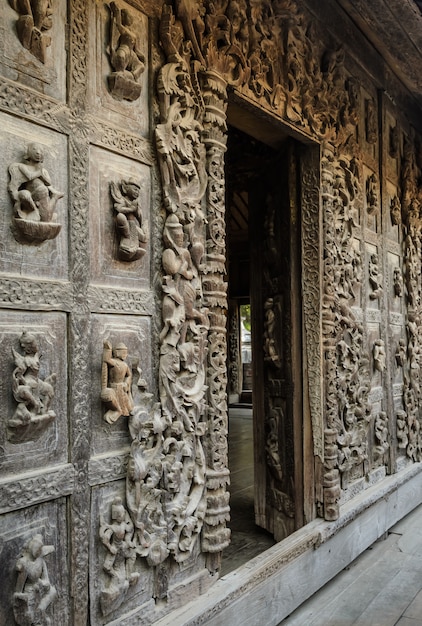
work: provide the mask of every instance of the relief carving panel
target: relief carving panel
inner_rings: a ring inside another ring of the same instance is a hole
[[[1,62],[2,75],[50,96],[57,100],[64,101],[66,97],[66,46],[67,4],[65,0],[9,0],[2,3],[0,9],[0,22],[3,28],[0,42]]]
[[[109,284],[112,280],[115,285],[147,289],[149,287],[150,275],[149,263],[150,251],[149,231],[151,195],[150,168],[142,163],[138,163],[96,147],[92,147],[90,157],[91,184],[90,189],[90,235],[92,242],[91,269],[93,282]]]
[[[0,425],[0,463],[3,474],[18,473],[35,468],[67,461],[67,438],[68,426],[66,385],[61,384],[67,380],[66,314],[61,313],[45,313],[41,325],[37,313],[10,313],[0,323],[0,340],[1,350],[4,357],[1,363],[1,379],[0,394],[4,417]]]
[[[0,201],[3,208],[0,218],[0,224],[3,235],[0,247],[0,271],[27,276],[55,278],[66,279],[68,269],[68,221],[67,138],[54,132],[0,113],[0,119],[3,130],[1,134],[5,166],[0,173]]]
[[[0,558],[2,565],[0,576],[1,589],[0,600],[0,623],[10,625],[29,626],[33,625],[46,626],[62,623],[68,623],[68,564],[66,550],[66,503],[65,498],[13,512],[2,517],[1,524]]]
[[[127,120],[130,119],[131,130],[147,137],[149,126],[149,74],[148,57],[149,28],[147,15],[122,0],[108,3],[98,3],[91,10],[92,20],[95,25],[95,36],[96,43],[89,51],[90,58],[89,69],[91,76],[88,86],[89,96],[99,116],[120,126],[127,127]]]
[[[92,407],[91,422],[94,426],[92,445],[94,454],[126,448],[130,442],[128,431],[128,416],[133,414],[134,406],[139,400],[139,384],[151,384],[152,371],[151,366],[151,325],[149,317],[94,315],[92,319],[91,341],[92,369]]]
[[[148,614],[144,607],[152,601],[154,590],[154,572],[143,559],[139,558],[139,542],[137,538],[138,529],[129,514],[124,495],[125,491],[124,481],[114,481],[100,488],[92,489],[91,510],[91,518],[97,522],[92,524],[90,542],[92,553],[90,564],[91,623],[95,626],[99,626],[119,618],[125,613],[143,605],[143,619]]]

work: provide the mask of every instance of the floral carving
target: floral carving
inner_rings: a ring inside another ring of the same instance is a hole
[[[43,167],[44,153],[43,149],[38,143],[29,143],[22,163],[14,163],[9,167],[10,181],[8,187],[9,193],[14,203],[13,210],[14,212],[12,226],[13,233],[18,242],[37,245],[41,242],[57,237],[61,229],[61,225],[56,222],[57,218],[55,211],[57,202],[65,195],[53,187],[48,171]]]
[[[16,25],[17,33],[22,46],[29,51],[42,63],[46,63],[46,55],[47,49],[51,44],[51,38],[47,33],[52,27],[53,8],[51,0],[9,0],[12,7],[19,15]]]
[[[352,310],[357,291],[362,283],[362,264],[360,250],[352,242],[353,229],[359,224],[357,204],[362,202],[362,192],[358,167],[355,159],[343,156],[339,161],[328,147],[324,153],[322,163],[322,193],[324,209],[324,292],[322,308],[325,363],[325,398],[327,426],[325,435],[324,514],[327,519],[335,519],[338,515],[338,500],[340,493],[340,475],[346,482],[348,473],[360,467],[368,456],[367,443],[369,426],[371,418],[369,357],[365,350],[364,329]]]
[[[40,356],[35,336],[25,331],[21,336],[19,342],[23,355],[12,348],[15,365],[12,376],[12,387],[13,395],[18,405],[13,417],[8,422],[8,439],[13,443],[19,443],[36,439],[45,431],[56,416],[55,412],[49,407],[54,396],[54,388],[56,381],[56,374],[51,374],[43,380],[39,377],[40,367]]]

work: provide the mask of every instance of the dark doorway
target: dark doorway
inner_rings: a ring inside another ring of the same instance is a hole
[[[226,173],[227,269],[229,289],[228,349],[229,443],[229,466],[231,474],[231,520],[229,525],[232,532],[231,546],[223,554],[222,576],[236,568],[276,543],[273,535],[255,523],[254,429],[253,416],[253,372],[251,300],[251,250],[249,201],[250,187],[256,177],[257,169],[263,167],[265,161],[273,156],[273,151],[264,144],[230,125],[228,137],[228,149],[226,157]]]
[[[239,109],[229,108],[231,112],[226,160],[227,216],[227,267],[229,291],[228,348],[229,398],[229,465],[231,473],[231,516],[232,544],[223,556],[223,574],[246,562],[278,541],[286,537],[303,524],[302,427],[301,299],[300,290],[300,219],[297,200],[297,179],[295,163],[295,142],[282,132],[270,133],[268,124],[260,131],[260,123]]]

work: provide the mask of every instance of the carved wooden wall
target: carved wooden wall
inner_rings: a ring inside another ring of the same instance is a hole
[[[302,190],[302,283],[304,306],[304,347],[309,373],[306,381],[317,471],[316,500],[320,516],[336,520],[342,503],[382,477],[420,459],[421,259],[421,142],[402,110],[391,102],[301,3],[290,0],[251,2],[236,0],[155,2],[151,0],[19,2],[1,3],[0,105],[2,153],[0,176],[2,242],[0,248],[0,342],[1,348],[0,501],[1,619],[8,624],[44,623],[103,624],[119,619],[119,624],[152,623],[183,603],[187,578],[194,596],[212,583],[229,536],[226,375],[225,195],[224,164],[228,94],[232,92],[288,131],[320,145],[320,181],[311,177]],[[390,90],[400,104],[401,85],[390,75]]]

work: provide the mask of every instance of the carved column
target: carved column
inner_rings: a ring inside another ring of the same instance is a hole
[[[226,490],[229,479],[227,448],[228,416],[227,409],[226,332],[227,284],[224,280],[225,268],[225,195],[224,160],[227,138],[226,115],[227,100],[226,81],[217,72],[209,71],[202,75],[205,108],[204,125],[204,141],[207,151],[207,162],[208,184],[206,195],[207,205],[207,238],[206,242],[207,274],[203,279],[203,293],[205,306],[209,309],[210,326],[208,340],[208,404],[207,485],[207,508],[202,539],[202,547],[204,551],[217,555],[229,544],[230,532],[225,523],[229,518],[229,494]],[[210,560],[209,566],[211,570],[218,568],[219,557]]]

